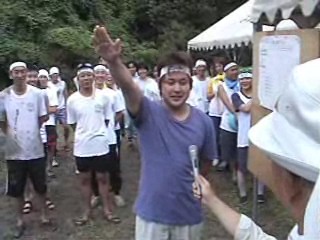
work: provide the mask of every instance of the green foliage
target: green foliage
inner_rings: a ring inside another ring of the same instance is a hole
[[[5,72],[10,62],[19,59],[42,66],[59,65],[70,71],[79,61],[96,61],[97,57],[91,45],[91,36],[93,27],[97,24],[106,24],[113,37],[118,37],[123,40],[125,49],[124,56],[125,60],[132,59],[145,62],[150,65],[155,64],[160,54],[176,50],[185,50],[187,41],[245,1],[243,0],[228,0],[224,1],[202,0],[115,0],[1,0],[0,11],[0,77]]]

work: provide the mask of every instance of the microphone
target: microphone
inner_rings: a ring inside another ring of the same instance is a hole
[[[192,163],[193,173],[194,173],[194,177],[197,177],[199,174],[199,164],[198,149],[196,145],[192,145],[190,146],[189,147],[189,151],[190,159]]]

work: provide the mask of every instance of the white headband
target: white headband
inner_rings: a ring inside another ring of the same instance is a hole
[[[228,64],[224,67],[224,72],[225,72],[231,68],[235,66],[237,66],[239,65],[234,62],[232,62]]]
[[[84,72],[94,73],[94,70],[92,68],[86,67],[88,68],[82,68],[77,71],[77,75],[78,75]]]
[[[48,71],[44,69],[40,69],[38,75],[38,77],[43,76],[47,77],[49,80],[49,75]]]
[[[14,68],[19,67],[27,68],[27,67],[26,63],[22,62],[15,62],[10,65],[9,69],[11,72]]]
[[[176,65],[172,65],[163,67],[160,72],[160,78],[161,78],[165,75],[169,74],[173,72],[181,72],[186,74],[191,77],[191,73],[189,68],[188,67],[183,65],[178,65],[178,64]]]
[[[101,65],[98,65],[94,67],[94,71],[104,71],[108,73],[110,72],[108,68],[106,66],[99,64]]]
[[[248,78],[252,78],[252,73],[243,73],[239,74],[239,79]]]

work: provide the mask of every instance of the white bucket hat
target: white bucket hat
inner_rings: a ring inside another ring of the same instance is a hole
[[[252,143],[262,150],[274,161],[291,172],[308,180],[315,182],[318,178],[320,166],[320,81],[318,71],[320,64],[320,59],[316,59],[300,65],[296,67],[293,71],[286,87],[278,99],[274,112],[265,117],[249,130],[249,138]]]

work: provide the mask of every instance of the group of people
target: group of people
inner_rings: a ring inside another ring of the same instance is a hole
[[[81,226],[87,223],[91,215],[93,203],[99,196],[103,205],[103,215],[108,222],[117,224],[121,222],[114,212],[113,201],[119,206],[123,205],[124,201],[120,194],[121,186],[120,153],[121,137],[119,124],[125,114],[128,119],[128,141],[132,142],[137,133],[139,140],[141,168],[138,194],[134,209],[136,215],[135,240],[200,240],[203,223],[202,203],[206,204],[230,233],[237,239],[275,239],[265,233],[247,217],[234,211],[219,199],[205,178],[213,165],[222,171],[228,167],[233,172],[238,185],[240,199],[241,203],[247,202],[246,177],[252,100],[252,74],[248,72],[239,73],[239,66],[233,62],[225,64],[216,63],[217,76],[211,79],[206,76],[206,61],[197,60],[195,66],[190,56],[182,51],[165,55],[158,63],[156,79],[148,78],[148,68],[142,65],[137,68],[133,62],[126,64],[121,61],[122,45],[120,40],[112,40],[104,27],[97,26],[94,30],[94,37],[93,41],[96,53],[103,59],[103,63],[93,66],[87,63],[79,64],[74,81],[78,90],[65,99],[64,108],[59,103],[59,96],[64,93],[63,84],[56,67],[51,68],[48,73],[45,69],[35,71],[22,62],[16,62],[11,65],[9,70],[13,85],[1,92],[0,121],[2,130],[6,135],[8,144],[17,143],[16,151],[6,153],[8,172],[8,185],[7,194],[17,200],[17,212],[18,216],[16,237],[21,237],[25,228],[22,212],[25,201],[26,185],[29,179],[33,188],[33,192],[39,196],[42,210],[41,221],[44,225],[52,224],[46,213],[49,201],[53,205],[48,196],[46,176],[52,174],[52,166],[56,165],[56,124],[60,116],[74,131],[74,142],[73,151],[84,201],[84,214],[75,220],[75,224]],[[251,141],[260,148],[264,150],[264,139],[273,124],[261,124],[251,133]],[[303,193],[297,190],[295,196],[301,195],[305,204],[312,191],[312,184],[301,180],[298,184],[305,186]],[[288,177],[280,178],[288,172],[274,163],[274,168],[279,174],[279,187],[286,188]],[[196,157],[199,158],[200,172],[194,171],[196,166],[190,158],[190,148],[196,149]],[[289,208],[293,209],[292,196],[280,191]],[[286,103],[279,102],[279,113],[285,115]],[[300,224],[293,233],[299,236],[305,234]],[[265,151],[273,153],[272,158],[287,154],[268,149]],[[264,202],[262,183],[260,184],[258,201]],[[315,128],[315,123],[297,115],[300,120]],[[294,175],[286,174],[296,180],[297,175],[306,178],[294,171]],[[296,214],[297,222],[301,223],[303,215]],[[311,227],[303,226],[307,233],[311,235]],[[301,129],[307,134],[312,134],[311,130]],[[314,134],[312,143],[320,139]],[[315,157],[310,155],[313,165]],[[196,74],[192,76],[193,66]]]

